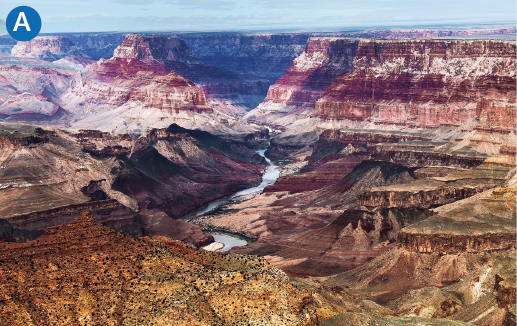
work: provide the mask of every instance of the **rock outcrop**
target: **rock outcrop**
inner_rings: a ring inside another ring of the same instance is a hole
[[[84,58],[88,58],[83,49],[74,45],[67,37],[59,36],[39,36],[29,41],[20,41],[11,49],[11,56],[40,59],[48,61],[54,61],[70,55],[76,55]]]
[[[482,164],[472,169],[463,171],[456,173],[451,173],[444,176],[419,179],[406,184],[384,187],[376,187],[368,189],[358,194],[358,205],[365,206],[376,207],[425,208],[423,209],[433,208],[454,202],[502,185],[507,181],[507,176],[515,166],[515,160],[513,156],[498,156],[488,159]]]
[[[159,36],[145,36],[134,34],[130,34],[125,38],[123,43],[114,51],[114,58],[136,59],[145,61],[152,60],[158,61],[162,63],[169,69],[173,70],[182,76],[194,82],[204,90],[217,108],[233,105],[239,106],[239,95],[243,101],[246,96],[250,100],[259,103],[255,97],[262,97],[266,92],[269,85],[268,81],[250,75],[243,77],[238,73],[205,64],[199,61],[189,48],[184,41],[178,38]],[[235,113],[227,109],[225,113]],[[250,103],[243,104],[254,105]]]
[[[73,127],[84,129],[96,129],[141,135],[150,127],[165,128],[174,122],[188,128],[196,128],[223,133],[255,132],[258,129],[238,122],[228,111],[222,112],[215,110],[211,97],[207,98],[205,85],[214,86],[219,81],[225,81],[228,75],[214,67],[207,66],[198,61],[181,39],[162,37],[147,37],[130,33],[116,50],[110,60],[102,59],[88,67],[88,71],[61,99],[62,106],[76,115]],[[234,73],[230,73],[230,84],[239,79]],[[229,94],[233,94],[237,90],[231,89]]]
[[[139,325],[148,323],[201,324],[209,325],[234,323],[245,324],[257,321],[266,324],[309,326],[318,324],[310,293],[289,284],[287,276],[276,268],[269,267],[261,258],[234,255],[224,256],[192,248],[176,241],[161,237],[137,239],[114,231],[101,225],[89,213],[84,213],[67,225],[48,228],[40,238],[25,244],[0,243],[0,295],[1,301],[0,318],[5,324],[14,325],[105,323]]]
[[[421,222],[417,223],[402,230],[399,234],[399,241],[406,250],[418,252],[433,252],[453,254],[469,251],[501,250],[515,247],[516,242],[515,229],[515,187],[511,188],[498,188],[459,202],[441,207],[438,213]]]

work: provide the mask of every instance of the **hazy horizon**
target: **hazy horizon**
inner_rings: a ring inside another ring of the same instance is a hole
[[[56,33],[79,32],[188,31],[192,32],[277,30],[294,31],[298,30],[315,31],[332,31],[348,29],[383,28],[410,28],[416,26],[424,26],[450,25],[454,27],[470,25],[516,25],[516,2],[507,0],[481,1],[438,0],[431,4],[411,1],[370,0],[364,2],[328,0],[315,1],[301,0],[274,1],[270,0],[249,2],[240,0],[193,0],[189,1],[171,0],[158,1],[124,0],[80,0],[56,1],[30,0],[21,4],[16,1],[7,0],[0,4],[1,18],[3,21],[11,10],[20,5],[30,6],[38,11],[42,19],[41,33]],[[0,20],[0,34],[3,27]]]

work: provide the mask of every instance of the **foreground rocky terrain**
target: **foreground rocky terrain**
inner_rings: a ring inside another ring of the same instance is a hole
[[[290,284],[286,275],[257,257],[234,255],[222,256],[218,254],[192,248],[182,243],[159,237],[137,239],[114,231],[100,224],[89,213],[83,213],[66,226],[59,226],[47,229],[41,237],[34,241],[22,244],[0,243],[0,325],[40,325],[63,324],[87,325],[106,324],[118,325],[169,324],[173,320],[175,325],[318,325],[317,317],[308,292]]]

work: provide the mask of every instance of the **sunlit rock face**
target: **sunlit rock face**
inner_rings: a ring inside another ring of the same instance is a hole
[[[358,40],[353,40],[333,38],[310,38],[302,54],[294,60],[293,65],[286,71],[285,75],[281,77],[270,87],[266,98],[261,105],[247,114],[244,118],[256,121],[284,125],[290,124],[301,118],[307,117],[314,109],[315,102],[324,96],[326,89],[333,83],[335,78],[351,70],[353,61],[357,50]]]
[[[33,58],[51,61],[57,60],[70,55],[75,55],[88,58],[83,49],[74,45],[68,38],[61,36],[38,36],[32,40],[24,42],[20,41],[11,49],[11,56],[20,57]]]
[[[144,42],[142,36],[132,34],[127,36],[123,44],[117,48],[113,57],[108,60],[102,59],[88,67],[88,71],[81,77],[80,82],[74,85],[63,97],[61,101],[63,107],[79,117],[74,126],[81,128],[88,128],[122,132],[143,133],[149,127],[153,126],[166,127],[177,119],[193,122],[198,115],[204,115],[200,120],[216,120],[211,114],[213,110],[207,102],[204,91],[189,80],[181,76],[153,57],[148,42]],[[181,43],[178,39],[157,38],[167,41],[164,52],[176,50]],[[174,54],[164,54],[165,58],[173,58]]]
[[[506,106],[500,102],[512,105],[515,111],[515,58],[516,48],[514,43],[490,40],[464,41],[425,40],[397,41],[362,40],[359,45],[352,73],[338,77],[334,84],[328,90],[326,96],[316,104],[315,115],[339,119],[363,120],[370,117],[384,122],[410,124],[418,126],[435,126],[445,123],[459,124],[473,118],[479,118],[491,105]],[[505,122],[501,127],[510,127]]]
[[[44,122],[60,120],[65,114],[61,109],[60,100],[62,95],[77,81],[80,74],[76,69],[82,69],[89,64],[89,60],[83,58],[81,62],[73,63],[77,67],[71,68],[66,65],[71,63],[72,57],[66,57],[59,60],[61,65],[54,65],[44,61],[28,58],[9,58],[0,58],[0,119],[8,121],[40,121]]]
[[[263,104],[245,116],[251,120],[265,121],[282,125],[293,125],[297,119],[313,118],[314,123],[334,121],[356,125],[364,121],[380,124],[394,124],[417,127],[435,127],[441,124],[460,124],[472,119],[479,120],[480,127],[511,128],[515,124],[516,90],[515,56],[516,46],[514,42],[494,40],[362,40],[311,38],[302,54],[269,91],[268,96]],[[512,116],[507,120],[498,120],[502,113]]]

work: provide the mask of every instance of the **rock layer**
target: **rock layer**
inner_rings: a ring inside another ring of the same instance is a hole
[[[516,242],[515,229],[515,187],[511,188],[499,188],[469,199],[441,208],[439,213],[430,217],[426,220],[403,229],[399,235],[399,241],[407,250],[421,252],[458,253],[468,251],[501,250],[515,247]]]
[[[54,61],[70,55],[74,55],[89,58],[81,48],[74,45],[68,38],[61,36],[39,36],[29,41],[24,42],[22,41],[18,42],[11,50],[11,56],[33,58],[50,61]]]
[[[354,40],[334,38],[310,38],[302,54],[270,90],[264,103],[246,115],[247,119],[283,125],[298,125],[297,119],[312,118],[314,124],[332,121],[348,126],[356,125],[365,120],[377,124],[396,124],[424,128],[435,127],[441,124],[461,124],[473,119],[485,127],[507,129],[514,129],[513,118],[506,120],[497,118],[508,112],[510,117],[515,117],[516,100],[515,95],[515,59],[516,47],[514,42],[493,40]],[[329,81],[333,81],[332,85],[325,85]],[[335,51],[336,47],[344,51]]]
[[[499,41],[446,41],[442,40],[424,41],[398,41],[362,40],[359,44],[354,63],[354,69],[351,73],[339,77],[328,90],[325,97],[316,104],[314,114],[321,117],[338,119],[363,120],[369,117],[392,123],[414,123],[418,126],[434,126],[445,123],[460,124],[472,118],[480,118],[486,103],[503,102],[515,109],[515,62],[514,55],[516,48],[514,43]],[[505,123],[497,127],[514,127]]]

